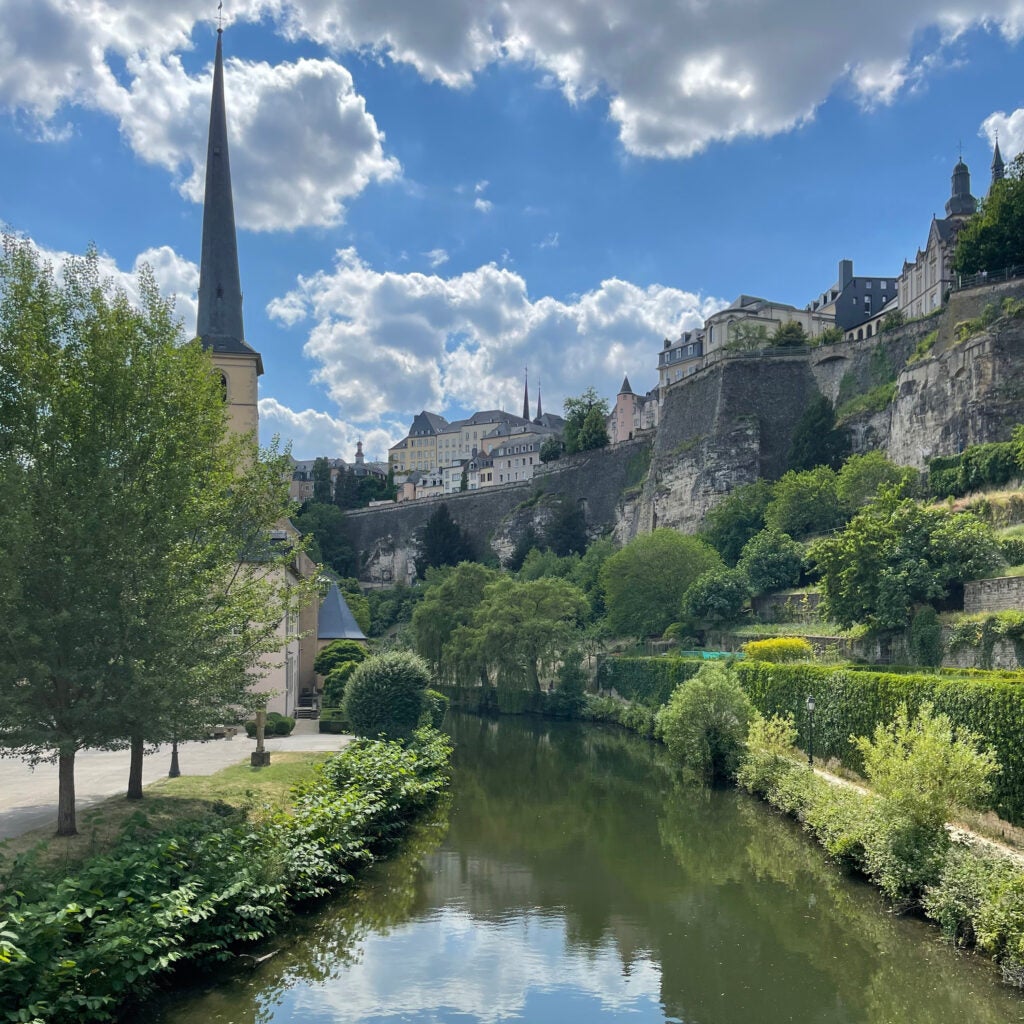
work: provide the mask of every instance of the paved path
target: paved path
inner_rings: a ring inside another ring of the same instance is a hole
[[[56,822],[57,784],[57,765],[44,764],[32,769],[17,759],[1,759],[0,764],[0,841]],[[126,790],[129,761],[129,751],[80,751],[76,758],[76,805],[78,810]],[[182,775],[210,775],[225,767],[248,760],[256,744],[242,731],[232,739],[181,743],[179,747],[179,763]],[[264,744],[269,751],[331,751],[341,749],[350,740],[347,736],[318,733],[316,721],[300,720],[291,736],[268,738]],[[144,785],[166,776],[170,761],[170,744],[144,758]]]

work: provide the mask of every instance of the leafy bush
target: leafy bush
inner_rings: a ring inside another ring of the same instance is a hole
[[[332,707],[322,707],[318,723],[318,732],[328,734],[343,734],[349,732],[350,726],[342,708]]]
[[[746,743],[747,749],[737,772],[737,782],[749,792],[765,796],[776,786],[783,771],[792,764],[797,732],[792,713],[785,715],[775,715],[767,719],[754,710],[751,718]]]
[[[698,576],[684,594],[681,604],[681,614],[689,619],[716,624],[734,621],[740,617],[744,606],[750,595],[750,585],[746,574],[741,568],[731,569],[722,567],[709,570]]]
[[[1004,558],[1008,566],[1016,566],[1024,564],[1024,537],[1016,536],[1011,537],[1004,537],[999,539],[999,545]]]
[[[928,460],[928,487],[931,495],[940,498],[962,496],[973,491],[1002,487],[1022,474],[1015,442],[995,442],[986,444],[971,446],[958,455],[938,457]]]
[[[330,669],[325,676],[323,694],[323,705],[340,708],[343,704],[346,684],[348,679],[356,669],[358,663],[354,661],[342,661]]]
[[[424,707],[422,715],[422,724],[431,726],[435,729],[440,729],[451,702],[448,697],[436,690],[428,688],[424,692]]]
[[[909,643],[911,657],[916,664],[932,668],[940,666],[943,656],[942,625],[935,610],[930,605],[922,608],[916,613],[911,623]]]
[[[425,661],[417,655],[404,651],[393,651],[371,657],[357,667],[347,683],[343,709],[355,732],[363,736],[385,735],[391,738],[408,737],[419,723],[424,703],[424,692],[431,681],[430,670]]]
[[[836,411],[836,417],[838,421],[843,422],[861,414],[868,413],[882,412],[890,406],[895,396],[897,386],[895,382],[889,382],[878,385],[867,392],[854,398],[840,406]]]
[[[679,684],[694,677],[702,667],[703,662],[669,657],[607,657],[599,664],[596,676],[596,684],[600,690],[613,690],[624,699],[657,707],[667,702]]]
[[[322,649],[317,655],[314,664],[314,670],[319,674],[326,677],[337,666],[350,662],[358,664],[368,658],[368,653],[364,645],[354,640],[341,639],[333,641]]]
[[[813,648],[809,641],[802,637],[778,637],[766,639],[750,641],[742,645],[742,651],[749,658],[753,660],[778,663],[810,660],[813,656]]]
[[[786,534],[773,529],[765,529],[749,540],[742,551],[737,567],[747,575],[751,592],[755,594],[763,594],[793,586],[799,581],[803,563],[803,547]]]
[[[704,666],[692,680],[676,689],[668,703],[656,714],[656,733],[665,743],[674,759],[689,773],[709,781],[729,778],[734,775],[739,764],[752,711],[750,702],[732,671],[724,665],[710,664]]]

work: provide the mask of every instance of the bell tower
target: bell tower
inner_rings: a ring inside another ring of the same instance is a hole
[[[204,348],[211,352],[214,364],[220,373],[229,415],[230,430],[258,437],[258,377],[264,372],[260,354],[245,342],[240,281],[228,148],[224,92],[222,46],[223,29],[218,28],[207,154],[197,325],[197,334]]]

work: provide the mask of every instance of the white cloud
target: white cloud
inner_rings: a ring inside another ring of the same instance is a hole
[[[404,436],[407,424],[394,423],[365,429],[334,417],[324,412],[308,408],[298,413],[271,396],[259,400],[259,411],[262,435],[267,438],[276,434],[292,445],[292,454],[298,459],[313,458],[320,456],[342,457],[350,461],[354,458],[357,441],[362,441],[364,453],[369,460],[386,461],[388,448]]]
[[[445,249],[441,248],[436,248],[422,254],[427,258],[429,264],[432,269],[436,269],[449,261],[449,255]]]
[[[1001,154],[1007,163],[1020,153],[1024,152],[1024,108],[1019,108],[1008,115],[1002,111],[993,112],[981,125],[981,133],[988,138],[989,144],[993,146],[998,136]]]
[[[478,197],[474,202],[474,208],[481,213],[489,213],[493,207],[493,203],[486,199]]]
[[[540,249],[558,248],[560,242],[559,232],[552,232],[541,241],[537,246]]]
[[[725,302],[657,284],[645,288],[614,278],[567,302],[550,297],[531,300],[525,279],[510,269],[491,264],[448,278],[436,274],[380,272],[364,263],[353,248],[339,251],[334,268],[299,280],[295,289],[268,305],[268,315],[291,326],[306,318],[311,322],[305,353],[317,365],[313,380],[325,386],[343,421],[367,429],[394,417],[405,425],[422,407],[447,414],[453,410],[502,407],[516,409],[521,401],[522,367],[528,361],[532,380],[542,379],[548,411],[557,411],[565,394],[577,394],[591,384],[612,397],[626,372],[638,387],[654,386],[661,339],[697,325]]]

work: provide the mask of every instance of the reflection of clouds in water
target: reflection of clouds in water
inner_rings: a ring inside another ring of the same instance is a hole
[[[485,1024],[520,1016],[530,996],[562,992],[573,998],[595,998],[604,1012],[618,1014],[658,1006],[661,976],[659,967],[647,958],[636,959],[625,977],[619,955],[610,939],[600,949],[584,951],[568,947],[564,920],[530,915],[496,923],[483,922],[461,911],[444,910],[430,918],[394,930],[388,935],[373,934],[364,941],[359,962],[353,964],[321,987],[304,987],[285,993],[278,1014],[259,1019],[346,1022],[389,1020],[438,1020],[438,1011],[463,1015]]]

